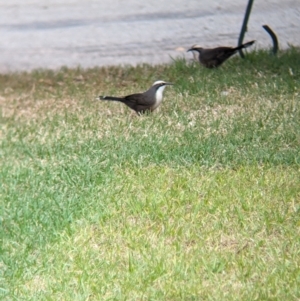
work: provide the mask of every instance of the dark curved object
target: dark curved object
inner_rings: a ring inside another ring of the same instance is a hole
[[[278,51],[278,40],[276,35],[272,29],[267,25],[263,25],[262,27],[264,28],[271,37],[273,44],[273,54],[276,55]]]
[[[242,45],[245,33],[247,30],[247,26],[249,17],[251,12],[252,6],[254,0],[249,0],[248,3],[245,14],[244,19],[241,30],[238,42],[238,46],[241,45]],[[245,57],[243,52],[240,48],[239,53],[242,58],[244,58]]]

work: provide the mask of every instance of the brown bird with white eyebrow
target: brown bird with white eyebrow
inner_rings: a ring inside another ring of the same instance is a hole
[[[163,99],[163,91],[167,85],[173,85],[172,83],[161,81],[156,81],[148,90],[143,93],[139,93],[128,95],[123,97],[105,96],[100,96],[96,98],[102,100],[118,101],[123,103],[129,107],[133,110],[139,115],[147,112],[151,112],[155,110],[161,103]]]
[[[199,53],[199,61],[204,67],[209,68],[215,68],[219,66],[238,51],[238,50],[243,49],[249,47],[254,44],[255,41],[253,40],[239,46],[235,47],[227,47],[207,48],[203,48],[198,45],[193,45],[187,52],[191,51],[195,51]]]

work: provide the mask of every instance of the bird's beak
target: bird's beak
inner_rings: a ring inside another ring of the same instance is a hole
[[[174,84],[169,82],[165,82],[165,85],[174,85]]]
[[[192,51],[195,49],[191,48],[187,50],[187,52]]]

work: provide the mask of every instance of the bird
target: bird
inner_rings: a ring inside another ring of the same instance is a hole
[[[246,48],[252,45],[255,41],[256,40],[254,40],[243,44],[236,47],[227,47],[207,48],[203,48],[198,45],[197,44],[192,46],[187,52],[192,51],[196,51],[200,54],[198,58],[201,64],[207,68],[214,68],[219,66],[225,61],[237,52],[238,50]]]
[[[159,80],[154,82],[152,86],[146,91],[142,93],[137,93],[128,95],[123,97],[105,96],[100,96],[96,98],[100,100],[118,101],[123,103],[140,115],[145,113],[154,111],[161,103],[163,99],[163,91],[167,85],[174,85],[172,83]]]

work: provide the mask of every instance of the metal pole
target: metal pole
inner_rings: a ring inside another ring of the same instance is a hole
[[[243,42],[244,37],[246,30],[247,32],[247,27],[248,21],[251,11],[254,0],[249,0],[248,3],[245,14],[244,19],[241,30],[238,42],[238,46],[242,44]],[[244,55],[242,50],[239,50],[239,53],[242,58],[244,58]]]

